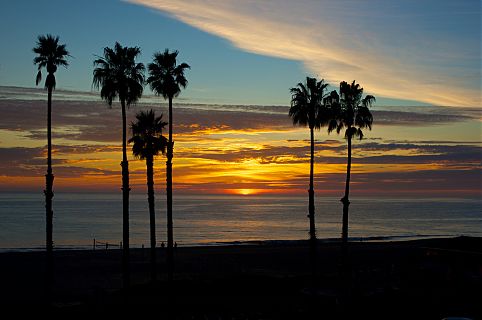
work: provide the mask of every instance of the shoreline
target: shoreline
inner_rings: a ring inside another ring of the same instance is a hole
[[[271,240],[256,240],[222,241],[195,243],[178,243],[179,247],[188,248],[213,247],[238,246],[244,246],[257,245],[261,246],[270,245],[290,245],[303,244],[308,242],[308,240],[298,239],[275,239]],[[410,241],[429,239],[446,239],[462,237],[474,238],[478,238],[477,236],[465,235],[395,235],[391,236],[352,237],[348,238],[350,243],[365,242],[369,243],[378,242],[387,242]],[[93,248],[93,244],[87,245],[62,245],[54,247],[54,251],[90,251],[105,250],[103,246],[105,242],[100,243],[102,244],[97,244],[95,250]],[[46,248],[42,246],[34,247],[4,248],[0,248],[0,254],[12,252],[42,252]],[[320,245],[330,243],[341,243],[341,238],[320,238],[316,240]],[[108,250],[112,250],[119,249],[120,245],[115,242],[109,242],[109,246]],[[130,248],[133,250],[143,249],[143,247],[136,244]],[[155,248],[161,249],[160,244]],[[148,249],[148,246],[144,246],[144,249]]]

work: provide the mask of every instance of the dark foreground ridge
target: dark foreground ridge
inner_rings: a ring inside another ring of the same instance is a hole
[[[3,311],[50,313],[61,315],[73,315],[99,313],[123,313],[140,314],[154,312],[159,319],[313,319],[440,319],[450,316],[468,317],[474,319],[482,319],[482,238],[459,237],[395,242],[350,243],[350,270],[347,274],[340,271],[340,247],[338,243],[321,243],[318,252],[318,272],[317,283],[313,285],[309,271],[308,243],[298,241],[290,243],[270,242],[258,245],[199,247],[180,247],[175,250],[176,274],[171,286],[167,283],[165,251],[158,250],[158,281],[150,284],[149,248],[132,250],[131,266],[132,272],[132,286],[128,291],[121,290],[121,254],[120,250],[72,251],[55,251],[55,282],[52,302],[47,302],[44,287],[45,254],[41,252],[12,252],[0,254],[1,306]]]

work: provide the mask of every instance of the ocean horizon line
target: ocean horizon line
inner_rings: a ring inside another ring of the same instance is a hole
[[[456,200],[473,200],[482,202],[482,195],[466,194],[468,195],[459,194],[448,197],[443,195],[436,195],[432,196],[401,193],[396,194],[364,195],[351,195],[351,199],[372,200],[403,200],[432,201],[441,200],[445,201]],[[184,198],[207,197],[211,197],[230,198],[230,197],[251,199],[262,198],[308,198],[308,194],[298,193],[276,193],[262,192],[250,194],[220,193],[187,193],[181,192],[172,194],[175,197]],[[122,191],[105,191],[101,192],[89,190],[71,191],[54,191],[54,195],[99,195],[122,196]],[[44,197],[43,191],[32,191],[28,190],[10,191],[4,191],[0,190],[0,197],[7,195],[38,194]],[[340,199],[343,195],[325,195],[317,194],[315,189],[316,198],[329,199]],[[137,191],[131,191],[130,196],[147,196],[147,191],[143,192]],[[166,195],[164,192],[155,192],[156,199]]]

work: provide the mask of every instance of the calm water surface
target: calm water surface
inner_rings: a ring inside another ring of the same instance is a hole
[[[262,240],[294,240],[308,238],[307,197],[239,196],[176,196],[174,200],[174,236],[179,245],[216,244],[220,242]],[[482,236],[482,201],[477,199],[385,199],[353,198],[350,208],[350,236],[356,240],[380,237],[387,239],[419,238],[429,236],[456,236],[461,235]],[[56,193],[54,200],[54,239],[56,248],[90,248],[94,240],[118,244],[122,238],[122,211],[121,194]],[[0,249],[23,249],[42,248],[45,240],[45,212],[43,195],[34,193],[0,193]],[[342,205],[337,198],[318,198],[316,200],[316,221],[318,238],[336,238],[340,237]],[[132,247],[149,246],[149,221],[147,201],[145,194],[132,194],[130,205],[130,239]],[[159,242],[166,240],[165,197],[158,194],[156,201],[157,235]]]

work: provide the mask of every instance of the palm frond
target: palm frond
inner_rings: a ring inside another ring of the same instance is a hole
[[[70,56],[65,44],[59,44],[59,37],[48,34],[46,35],[39,35],[37,39],[37,45],[32,50],[37,56],[33,59],[33,63],[38,66],[38,71],[36,78],[36,86],[41,82],[41,69],[46,68],[48,75],[45,84],[45,88],[50,87],[54,89],[56,84],[54,74],[57,70],[57,66],[62,66],[67,67],[68,65],[66,58]]]
[[[335,130],[337,129],[338,123],[336,119],[331,119],[328,124],[328,133],[330,133]]]
[[[346,137],[351,137],[355,136],[362,139],[364,135],[361,129],[366,128],[371,129],[373,121],[373,117],[369,109],[376,100],[374,96],[370,95],[366,95],[363,99],[363,88],[354,81],[350,84],[344,81],[340,83],[340,109],[337,117],[342,126],[339,123],[339,127],[347,127]],[[342,130],[337,129],[338,133]],[[360,130],[355,132],[354,130]]]
[[[358,129],[355,127],[348,127],[345,131],[345,138],[350,139],[351,139],[355,136],[357,135],[359,129]]]
[[[147,78],[147,82],[150,86],[151,90],[157,94],[162,96],[166,99],[176,97],[180,94],[182,88],[186,88],[188,82],[184,73],[186,69],[190,69],[190,66],[186,63],[177,64],[177,59],[178,51],[169,52],[168,48],[163,52],[156,52],[153,58],[153,62],[148,64],[149,77]]]
[[[41,81],[42,75],[41,70],[39,70],[36,77],[36,82],[35,82],[37,86]]]
[[[328,86],[323,79],[319,81],[316,78],[306,77],[305,83],[298,83],[296,87],[290,88],[290,92],[292,96],[291,101],[291,107],[288,114],[292,119],[294,125],[307,126],[307,125],[311,128],[319,129],[329,123],[331,116],[328,110],[323,103],[323,99],[326,95],[324,91]]]
[[[141,51],[139,47],[123,47],[120,43],[116,42],[114,48],[106,47],[103,50],[103,57],[97,56],[93,63],[94,66],[92,86],[97,89],[101,88],[100,92],[101,98],[111,105],[113,101],[118,98],[122,101],[125,101],[128,106],[138,101],[142,95],[145,78],[144,74],[145,70],[144,64],[135,62],[136,58],[140,55]]]
[[[372,113],[370,111],[368,107],[362,105],[357,108],[357,110],[355,118],[355,125],[359,127],[360,128],[368,128],[371,130],[373,119]]]
[[[162,131],[167,124],[166,122],[162,121],[163,114],[157,117],[152,109],[148,111],[142,111],[136,114],[136,121],[131,123],[131,131],[133,136],[129,139],[129,143],[133,143],[132,151],[134,156],[141,159],[145,159],[156,156],[160,153],[164,154],[167,146],[167,139],[162,135]]]
[[[372,106],[372,104],[376,102],[376,98],[372,95],[366,95],[364,99],[362,101],[362,105],[367,108]]]
[[[358,140],[362,140],[364,136],[363,132],[362,132],[361,128],[357,128],[355,135],[356,136],[360,139]]]

